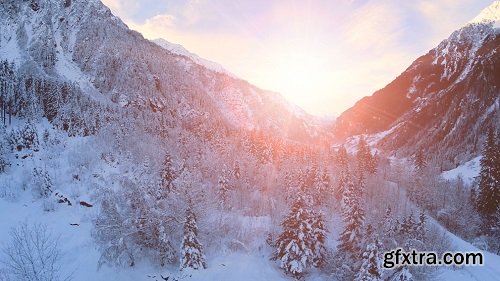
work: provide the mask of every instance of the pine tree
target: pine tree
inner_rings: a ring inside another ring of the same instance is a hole
[[[342,170],[346,168],[348,164],[348,157],[347,152],[344,146],[342,145],[338,150],[336,156],[336,160],[337,164],[341,169]]]
[[[325,202],[327,193],[329,191],[330,183],[330,177],[327,172],[325,168],[319,173],[317,174],[317,178],[315,181],[315,189],[316,197],[318,204],[322,204]]]
[[[348,178],[350,177],[349,172],[347,168],[340,170],[339,181],[337,187],[335,190],[335,198],[338,200],[342,200],[344,193],[345,190],[348,182]]]
[[[361,266],[355,277],[355,281],[377,281],[382,280],[382,262],[380,254],[382,246],[377,236],[375,236],[372,242],[367,245],[365,250],[362,255],[362,261]]]
[[[421,171],[427,166],[427,162],[424,156],[423,151],[420,147],[415,153],[413,157],[413,164],[414,168],[418,171]]]
[[[0,173],[3,173],[8,166],[10,165],[8,157],[9,150],[8,147],[7,138],[7,134],[4,126],[0,124]]]
[[[303,194],[299,194],[292,205],[290,212],[281,225],[283,229],[277,240],[273,243],[275,250],[271,259],[280,261],[280,267],[286,272],[298,277],[302,276],[307,269],[311,267],[317,267],[324,261],[325,247],[324,247],[326,232],[322,215],[318,214],[311,210],[305,199]]]
[[[366,167],[367,172],[372,175],[376,173],[377,169],[378,159],[378,155],[376,151],[375,154],[372,155],[368,149],[369,154],[368,155]]]
[[[363,197],[365,193],[365,186],[366,186],[365,182],[365,178],[363,173],[361,173],[358,175],[357,190],[360,199],[363,198]]]
[[[158,239],[157,244],[155,248],[157,249],[159,255],[160,265],[164,266],[171,263],[175,260],[176,254],[175,256],[175,251],[170,242],[170,240],[166,229],[164,225],[160,224],[158,228]]]
[[[408,238],[413,238],[414,236],[417,225],[415,221],[413,216],[413,212],[409,212],[411,213],[402,221],[400,228],[400,233],[403,237]]]
[[[33,171],[33,175],[32,179],[34,184],[34,188],[40,197],[45,198],[47,198],[51,193],[52,195],[54,185],[52,179],[49,174],[47,170],[43,168],[34,168]]]
[[[385,233],[386,233],[392,230],[393,226],[393,224],[392,209],[390,205],[388,205],[385,212],[384,216],[381,223],[382,223],[382,228]]]
[[[23,148],[32,149],[36,151],[38,150],[39,140],[38,141],[38,136],[35,125],[30,121],[25,124],[25,125],[23,129],[19,132],[20,134],[20,138],[21,144]]]
[[[312,246],[311,247],[313,251],[314,255],[313,260],[313,266],[316,267],[320,266],[324,263],[326,251],[325,246],[325,242],[327,230],[324,222],[324,218],[321,212],[317,213],[312,211],[311,214],[311,221],[312,233],[311,242]]]
[[[494,216],[493,215],[493,220],[491,228],[492,245],[490,246],[494,249],[496,249],[496,253],[500,255],[500,206],[498,206]]]
[[[164,158],[163,165],[161,173],[161,184],[162,188],[167,194],[175,190],[174,180],[175,180],[177,176],[172,164],[172,160],[170,155],[167,153]]]
[[[233,176],[236,180],[240,179],[241,174],[240,167],[238,161],[235,161],[233,168]]]
[[[387,206],[385,214],[381,222],[381,229],[383,233],[382,238],[383,242],[390,248],[390,247],[395,246],[394,236],[396,232],[394,219],[392,215],[392,210],[390,206]]]
[[[338,249],[345,253],[349,253],[354,260],[358,256],[362,239],[362,230],[365,218],[364,210],[361,203],[362,199],[362,192],[361,187],[354,184],[352,180],[348,179],[343,198],[343,220],[345,224],[345,227],[343,231],[340,235]]]
[[[309,169],[306,171],[304,184],[302,187],[302,191],[305,191],[313,187],[318,183],[319,179],[319,172],[318,168],[316,164],[313,164],[310,169]]]
[[[426,234],[427,228],[427,217],[423,211],[421,211],[419,215],[419,220],[417,224],[416,223],[415,234],[415,239],[420,240],[418,241],[424,242]]]
[[[227,202],[229,198],[229,194],[231,190],[231,186],[230,186],[228,177],[227,170],[224,168],[218,180],[218,195],[220,200],[220,204],[221,208],[226,208],[228,202]]]
[[[198,229],[195,215],[191,209],[192,208],[188,208],[186,212],[186,219],[184,225],[184,236],[181,245],[181,252],[180,269],[191,268],[196,270],[201,269],[206,269],[207,267],[206,259],[203,253],[203,248],[201,244],[198,239]]]
[[[369,147],[367,142],[366,141],[363,136],[361,136],[358,143],[357,159],[358,161],[358,168],[360,172],[366,172],[370,174],[375,174],[376,172],[376,160],[374,156],[372,155]]]
[[[496,138],[492,128],[490,128],[487,135],[482,157],[480,163],[481,167],[479,177],[479,183],[476,204],[477,209],[484,218],[483,229],[486,233],[491,226],[492,216],[500,204],[500,145]]]

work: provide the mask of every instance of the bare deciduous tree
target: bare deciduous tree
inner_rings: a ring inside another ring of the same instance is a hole
[[[40,224],[29,225],[26,221],[17,227],[12,229],[10,233],[11,240],[2,248],[3,256],[1,261],[6,273],[15,280],[38,281],[46,281],[69,280],[69,278],[61,278],[60,273],[60,268],[61,252],[58,245],[58,237],[49,232],[45,226]]]

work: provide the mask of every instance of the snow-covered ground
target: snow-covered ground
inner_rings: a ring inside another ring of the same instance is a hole
[[[442,174],[443,178],[447,180],[456,179],[457,177],[461,177],[464,181],[465,183],[470,185],[479,174],[480,168],[480,162],[481,156],[479,156],[451,170],[443,172]]]
[[[181,272],[174,268],[159,268],[148,264],[140,263],[131,268],[112,268],[105,266],[98,269],[97,264],[99,253],[91,236],[92,220],[97,208],[89,208],[78,205],[69,206],[61,204],[56,207],[55,211],[49,212],[44,211],[43,201],[33,200],[30,192],[22,192],[16,201],[0,199],[0,213],[3,214],[0,223],[0,241],[5,242],[9,240],[9,230],[23,222],[45,224],[51,232],[60,237],[60,246],[64,255],[61,263],[63,276],[72,275],[74,281],[85,280],[120,280],[124,281],[133,280],[161,280],[160,275],[165,277],[169,276],[184,280],[202,281],[211,280],[239,280],[243,281],[266,280],[292,280],[278,268],[276,264],[270,261],[268,255],[248,253],[230,253],[213,257],[208,256],[208,266],[207,270]],[[483,281],[493,281],[500,280],[500,256],[485,252],[485,266],[476,266],[459,268],[443,267],[436,280]],[[476,247],[448,232],[456,251],[479,251]],[[306,280],[328,280],[327,276],[313,272]],[[330,239],[332,243],[336,240]]]
[[[0,174],[0,245],[5,246],[10,240],[10,230],[23,223],[44,225],[55,236],[59,237],[59,246],[63,255],[60,264],[62,277],[71,276],[73,281],[86,280],[123,280],[162,280],[161,276],[168,276],[183,280],[291,280],[278,267],[276,263],[269,260],[270,254],[269,249],[257,252],[250,250],[246,253],[227,252],[207,257],[208,268],[202,271],[180,272],[176,266],[163,268],[144,262],[139,262],[133,267],[110,267],[104,265],[98,269],[100,253],[92,235],[94,220],[99,210],[98,203],[93,201],[96,192],[92,178],[98,176],[106,179],[105,184],[112,186],[112,180],[119,169],[95,160],[92,153],[81,153],[87,150],[94,137],[80,137],[66,138],[63,133],[51,128],[50,124],[45,120],[37,125],[36,129],[41,137],[45,130],[49,132],[50,138],[59,139],[60,143],[52,147],[40,142],[40,151],[22,150],[10,159],[11,165],[5,173]],[[50,175],[57,190],[71,201],[71,206],[64,203],[57,203],[57,199],[52,194],[47,198],[39,198],[33,191],[32,170],[40,167],[44,168]],[[242,222],[247,228],[264,226],[270,223],[266,217],[241,217]],[[93,164],[80,166],[77,180],[74,179],[75,166],[85,162]],[[324,280],[315,271],[309,280]],[[91,203],[94,207],[85,207],[79,204],[80,200]],[[22,127],[22,122],[14,118],[13,127]],[[336,243],[333,237],[331,243]]]
[[[170,276],[182,280],[204,281],[211,280],[229,281],[238,280],[244,281],[267,280],[291,280],[270,260],[268,255],[259,255],[251,253],[230,253],[212,257],[208,256],[208,266],[207,270],[181,272],[176,268],[161,268],[143,263],[127,268],[116,268],[104,266],[98,269],[97,264],[100,255],[91,236],[92,220],[97,208],[89,208],[78,205],[68,206],[61,204],[52,212],[43,212],[43,203],[38,200],[33,200],[29,192],[24,192],[16,201],[12,202],[4,199],[0,199],[0,213],[3,214],[0,223],[0,241],[5,242],[10,240],[9,233],[10,229],[24,222],[29,224],[38,223],[45,225],[55,235],[60,237],[60,246],[63,254],[61,276],[71,275],[74,281],[94,280],[99,281],[119,280],[123,281],[152,280],[162,280],[160,274],[164,277]],[[321,276],[315,273],[307,280],[325,280],[325,276]]]
[[[438,280],[476,281],[496,281],[500,280],[500,256],[485,251],[481,251],[484,255],[484,266],[466,266],[459,268],[447,267],[443,267],[439,276],[438,275]],[[449,232],[447,234],[450,238],[454,247],[455,247],[457,251],[476,252],[481,250]]]

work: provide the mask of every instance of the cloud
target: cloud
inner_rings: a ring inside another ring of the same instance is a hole
[[[148,19],[143,23],[138,23],[131,21],[129,23],[130,28],[134,29],[142,33],[146,37],[152,39],[158,38],[165,34],[168,34],[174,30],[175,30],[175,20],[176,22],[175,16],[167,14],[157,15],[153,17]]]

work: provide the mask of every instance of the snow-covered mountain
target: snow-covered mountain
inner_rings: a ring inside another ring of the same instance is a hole
[[[478,24],[483,23],[490,24],[488,23],[493,23],[494,28],[498,28],[500,23],[500,13],[498,12],[500,9],[500,1],[494,1],[492,4],[487,7],[482,11],[473,19],[469,22],[469,24],[478,23]]]
[[[1,3],[0,8],[3,16],[0,22],[0,58],[15,62],[17,68],[27,73],[48,76],[77,84],[96,99],[106,102],[110,101],[123,107],[128,106],[162,112],[169,112],[183,118],[192,118],[198,116],[224,118],[232,127],[250,130],[266,130],[280,136],[300,141],[307,141],[321,134],[314,118],[296,107],[292,110],[272,93],[260,89],[243,80],[236,78],[217,64],[205,60],[186,50],[181,46],[158,40],[154,43],[143,38],[139,33],[129,30],[126,25],[98,0],[84,1],[76,0],[58,1],[54,0],[16,1],[8,0]]]
[[[404,156],[411,155],[419,148],[423,148],[431,155],[446,162],[446,169],[451,169],[477,155],[485,133],[488,127],[500,123],[500,40],[498,24],[500,13],[500,2],[496,1],[471,22],[451,34],[449,38],[441,42],[438,46],[416,60],[399,76],[385,87],[368,97],[363,98],[339,117],[333,131],[340,141],[357,134],[378,134],[377,145],[387,151],[400,153]]]
[[[151,41],[174,54],[186,57],[188,60],[193,62],[208,69],[212,70],[219,73],[225,74],[234,78],[238,78],[232,74],[221,66],[220,64],[204,59],[193,53],[184,48],[182,45],[169,42],[167,40],[160,38]]]

